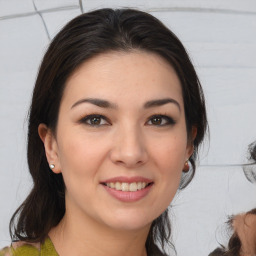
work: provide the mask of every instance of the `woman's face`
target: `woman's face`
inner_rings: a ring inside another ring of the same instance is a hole
[[[61,103],[55,138],[48,129],[45,141],[47,157],[49,162],[55,164],[54,172],[61,172],[66,186],[66,210],[71,216],[88,219],[112,228],[130,230],[146,227],[166,209],[172,200],[178,188],[184,163],[192,153],[191,143],[187,141],[187,135],[181,86],[178,78],[173,68],[163,59],[155,54],[138,51],[131,52],[114,52],[102,54],[87,61],[68,79]]]

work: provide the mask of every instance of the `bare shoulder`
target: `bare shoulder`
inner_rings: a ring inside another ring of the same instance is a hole
[[[241,251],[243,254],[250,255],[255,255],[256,251],[255,240],[256,242],[256,228],[255,230],[256,222],[256,215],[249,212],[248,213],[235,216],[232,223],[234,230],[237,234],[241,242]]]

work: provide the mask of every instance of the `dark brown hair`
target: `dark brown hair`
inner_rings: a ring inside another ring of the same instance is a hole
[[[10,223],[10,231],[12,238],[29,241],[43,241],[52,227],[56,226],[65,214],[65,186],[61,174],[54,174],[49,168],[46,158],[43,144],[38,135],[38,127],[40,123],[44,123],[54,132],[57,124],[59,108],[66,81],[81,64],[99,54],[112,51],[119,51],[128,52],[134,50],[139,50],[157,54],[166,60],[175,70],[182,85],[182,89],[188,137],[190,139],[192,126],[197,127],[197,135],[194,141],[194,152],[190,159],[193,168],[189,180],[181,185],[182,189],[192,179],[195,169],[195,160],[197,156],[198,148],[204,137],[207,127],[207,120],[203,92],[198,77],[186,51],[177,37],[157,19],[148,13],[130,9],[103,9],[83,14],[70,21],[56,36],[51,43],[42,61],[37,78],[33,94],[29,117],[27,155],[29,169],[33,180],[34,186],[27,198],[14,214]],[[148,255],[158,255],[160,252],[156,245],[158,241],[163,248],[170,235],[170,225],[167,210],[153,222],[146,244]]]

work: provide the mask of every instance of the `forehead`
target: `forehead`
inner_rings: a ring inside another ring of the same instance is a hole
[[[172,66],[164,59],[157,54],[140,51],[132,51],[130,52],[111,52],[98,55],[86,61],[71,75],[67,81],[62,100],[76,100],[82,97],[99,97],[106,98],[115,102],[122,101],[126,98],[137,100],[135,102],[149,100],[152,98],[160,98],[169,96],[174,97],[179,101],[183,102],[181,85],[177,75]]]

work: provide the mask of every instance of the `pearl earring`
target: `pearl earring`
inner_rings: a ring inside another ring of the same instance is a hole
[[[49,165],[50,169],[54,169],[55,165],[53,164],[51,164]]]

